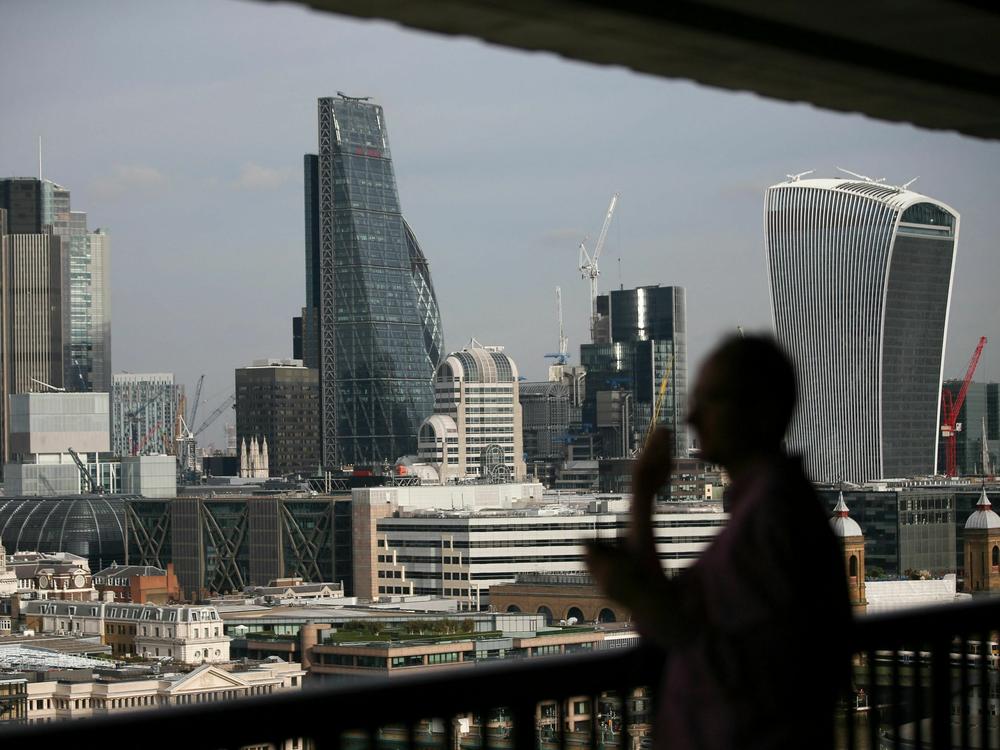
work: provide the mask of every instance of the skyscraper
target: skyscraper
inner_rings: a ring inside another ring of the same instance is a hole
[[[49,180],[34,178],[10,178],[0,180],[0,207],[8,210],[8,234],[58,237],[58,249],[54,240],[48,240],[52,262],[59,264],[57,282],[60,288],[57,292],[60,324],[49,332],[51,349],[61,349],[58,362],[63,372],[45,381],[72,391],[110,392],[111,380],[109,253],[109,238],[106,230],[88,230],[86,212],[71,211],[70,190]]]
[[[319,152],[312,172],[310,156],[306,156],[307,256],[307,311],[319,309],[317,334],[303,319],[303,355],[309,365],[310,337],[318,341],[322,417],[321,432],[324,467],[376,464],[416,452],[416,435],[421,420],[433,412],[433,373],[442,355],[443,341],[440,317],[426,260],[414,234],[402,217],[382,108],[366,100],[343,96],[318,99]],[[310,211],[318,214],[318,223],[310,218]]]
[[[601,435],[600,453],[605,457],[623,457],[640,447],[654,418],[657,424],[669,427],[674,437],[674,457],[687,457],[688,437],[685,419],[687,398],[686,297],[684,288],[652,286],[615,290],[598,298],[598,311],[607,310],[607,317],[601,317],[601,326],[608,331],[609,341],[581,345],[581,363],[587,373],[582,419],[585,427]]]
[[[788,448],[804,456],[808,472],[819,481],[858,481],[936,473],[939,413],[946,330],[960,215],[941,202],[908,190],[863,179],[807,179],[785,182],[768,188],[765,200],[765,241],[775,333],[797,367],[799,382],[799,407],[787,437]]]

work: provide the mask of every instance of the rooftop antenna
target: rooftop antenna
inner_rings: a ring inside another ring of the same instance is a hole
[[[795,174],[786,174],[790,182],[797,182],[801,178],[807,175],[814,173],[815,170],[809,170]]]
[[[622,280],[621,257],[619,256],[617,260],[618,262],[618,269],[619,283],[620,291],[624,289]]]
[[[42,138],[39,134],[38,139],[38,178],[41,183],[42,180]]]

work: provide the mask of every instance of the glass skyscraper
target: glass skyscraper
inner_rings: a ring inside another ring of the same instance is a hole
[[[862,481],[936,473],[942,375],[947,321],[960,215],[943,203],[908,190],[869,181],[840,179],[791,180],[768,188],[765,200],[765,240],[775,332],[798,369],[799,407],[787,437],[789,450],[803,455],[808,473],[817,481]]]
[[[581,345],[581,365],[587,370],[583,417],[584,428],[600,434],[601,452],[605,457],[622,457],[641,447],[655,414],[657,424],[669,427],[674,437],[674,457],[686,457],[688,453],[688,435],[686,421],[687,387],[686,318],[686,295],[683,287],[661,287],[657,285],[611,291],[606,300],[599,298],[598,309],[609,311],[604,324],[608,329],[610,341]]]
[[[416,452],[416,436],[421,421],[433,412],[433,373],[443,353],[443,337],[437,303],[424,254],[401,212],[382,107],[363,99],[342,96],[318,99],[319,151],[314,163],[306,156],[307,302],[303,323],[303,351],[308,365],[310,345],[318,351],[321,389],[323,467],[374,465]],[[318,311],[318,326],[309,324],[310,309]]]

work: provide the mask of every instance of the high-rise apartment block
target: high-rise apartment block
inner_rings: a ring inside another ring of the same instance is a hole
[[[941,202],[905,189],[859,179],[796,179],[768,188],[765,200],[765,239],[775,333],[796,366],[799,380],[798,409],[786,439],[790,450],[803,455],[811,477],[823,481],[861,481],[936,473],[941,385],[947,320],[960,215]]]
[[[433,411],[433,374],[444,349],[440,317],[425,256],[401,212],[382,107],[363,99],[342,96],[318,99],[319,154],[305,157],[306,249],[307,298],[301,328],[303,360],[320,369],[322,461],[324,467],[382,464],[416,451],[416,433],[422,419]]]
[[[320,463],[319,436],[319,395],[318,370],[304,367],[301,360],[269,360],[257,360],[251,366],[236,369],[236,440],[238,446],[249,445],[255,440],[268,446],[269,471],[272,477],[298,473],[308,476],[316,473]]]
[[[173,454],[178,404],[182,386],[175,385],[173,373],[115,373],[112,379],[112,451],[119,456],[130,456],[154,454]]]
[[[600,435],[600,453],[606,457],[627,456],[643,442],[652,422],[668,427],[673,435],[675,457],[685,457],[688,451],[688,434],[685,420],[687,397],[686,299],[684,287],[654,285],[613,291],[598,298],[598,310],[601,315],[598,331],[606,330],[608,335],[597,336],[599,342],[581,345],[581,364],[586,371],[586,389],[582,416],[584,428]]]
[[[434,383],[434,413],[420,425],[418,448],[420,459],[437,467],[440,481],[481,479],[497,483],[523,480],[525,473],[521,413],[517,366],[500,346],[483,347],[474,342],[472,346],[449,355],[437,368]]]

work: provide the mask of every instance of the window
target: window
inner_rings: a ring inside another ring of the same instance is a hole
[[[427,657],[427,665],[449,663],[453,663],[459,661],[459,652],[446,652],[448,653],[434,654],[429,654]]]

